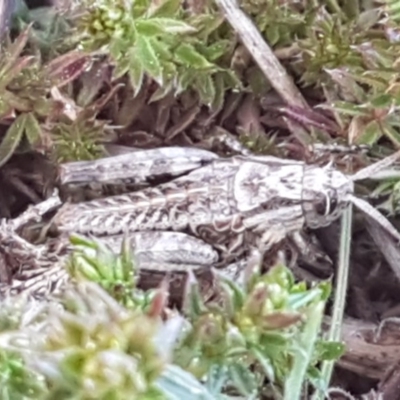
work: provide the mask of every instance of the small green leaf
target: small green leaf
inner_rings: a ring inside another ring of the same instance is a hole
[[[42,131],[39,123],[33,113],[27,113],[26,118],[25,133],[29,143],[30,144],[34,147],[36,145],[40,143],[42,136]]]
[[[247,69],[246,74],[246,80],[248,81],[249,85],[255,96],[262,96],[267,94],[271,90],[271,86],[269,82],[265,77],[261,70],[257,67],[254,66]]]
[[[181,6],[181,0],[162,0],[160,1],[152,1],[150,7],[149,5],[146,13],[146,17],[156,17],[154,16],[163,17],[176,17]]]
[[[220,40],[215,42],[209,46],[201,46],[201,51],[204,56],[210,61],[214,61],[218,59],[222,56],[226,54],[229,48],[232,46],[232,42],[228,40]]]
[[[197,90],[199,94],[200,99],[202,103],[210,107],[214,100],[216,93],[216,91],[213,80],[213,75],[209,74],[201,74],[197,77],[195,81],[195,85],[194,85]]]
[[[119,60],[124,56],[126,52],[129,47],[129,43],[127,43],[126,39],[121,37],[116,37],[111,40],[108,47],[108,50],[111,56],[114,60]],[[134,41],[134,37],[133,40],[131,41]]]
[[[17,78],[20,73],[31,64],[35,57],[31,56],[23,56],[25,57],[20,57],[14,64],[11,68],[6,71],[2,70],[0,72],[1,77],[0,78],[0,87],[3,91],[7,86],[13,79]]]
[[[190,44],[181,44],[175,51],[174,55],[177,61],[189,67],[192,67],[196,69],[207,69],[215,66],[211,63],[202,55]]]
[[[190,18],[190,25],[198,29],[198,33],[196,35],[197,39],[202,40],[205,44],[208,40],[209,36],[219,28],[225,21],[224,15],[216,13],[212,14],[208,13],[203,13],[195,15]]]
[[[331,281],[327,280],[328,281],[322,281],[322,282],[318,284],[318,288],[321,289],[322,293],[321,294],[321,300],[326,301],[328,301],[332,293],[332,285]]]
[[[341,101],[337,101],[332,104],[332,109],[337,112],[344,115],[355,116],[355,117],[364,115],[367,116],[368,114],[368,110],[364,109],[360,106],[349,102]],[[325,108],[330,108],[328,107],[322,107]]]
[[[398,131],[388,124],[383,124],[382,129],[386,137],[392,141],[397,148],[400,144],[400,135],[398,132]]]
[[[10,127],[9,127],[5,136],[0,144],[0,167],[4,165],[14,153],[20,142],[23,136],[25,130],[26,122],[26,114],[22,114],[16,118]]]
[[[284,400],[300,399],[304,383],[306,379],[308,367],[312,361],[316,342],[320,333],[325,307],[325,301],[317,301],[305,311],[305,322],[298,340],[296,342],[292,351],[293,359],[292,365],[289,373],[285,380],[284,391]]]
[[[191,374],[174,365],[168,365],[160,377],[156,380],[156,385],[165,395],[167,400],[177,400],[181,399],[190,400],[215,400],[215,397]]]
[[[392,105],[393,98],[391,94],[388,94],[384,93],[370,100],[370,103],[372,107],[377,108],[385,108],[390,107],[391,103]]]
[[[167,96],[169,94],[170,94],[173,89],[173,82],[171,81],[168,82],[168,80],[164,78],[164,86],[160,86],[153,94],[150,98],[148,102],[148,104],[150,104],[161,100]]]
[[[134,256],[129,238],[125,237],[124,238],[121,244],[120,257],[122,265],[123,276],[123,280],[127,281],[131,281],[134,275],[135,265],[133,261],[134,260]]]
[[[241,309],[244,305],[246,298],[244,291],[242,291],[238,284],[232,280],[225,277],[221,277],[221,283],[220,281],[221,288],[226,294],[226,298],[231,302],[230,309],[231,313],[238,309]]]
[[[128,73],[130,69],[129,59],[130,58],[126,57],[123,59],[118,61],[115,68],[113,72],[113,78],[116,79],[117,79]]]
[[[134,90],[134,96],[137,96],[141,89],[144,81],[144,71],[142,65],[137,59],[134,53],[133,51],[133,53],[129,59],[129,68],[128,72],[131,83]]]
[[[135,26],[138,33],[148,36],[168,34],[175,34],[192,33],[196,32],[196,29],[189,25],[181,21],[170,18],[153,18],[145,20],[144,19],[136,21]]]
[[[278,284],[282,289],[286,290],[290,290],[294,283],[294,277],[290,269],[280,263],[269,270],[265,277],[265,281],[269,284]]]
[[[307,291],[303,293],[298,293],[292,294],[289,296],[288,305],[289,303],[291,309],[296,310],[298,310],[305,306],[317,298],[321,298],[321,291],[318,287]]]
[[[195,280],[193,281],[189,278],[185,292],[185,295],[183,307],[185,311],[186,315],[190,316],[191,318],[195,318],[199,316],[205,312],[205,307],[203,299],[201,295],[199,287],[199,283]]]
[[[282,333],[278,332],[274,332],[270,331],[271,332],[265,332],[261,337],[259,343],[259,348],[264,349],[263,353],[268,353],[270,357],[272,355],[275,356],[283,350],[288,345],[288,341]]]
[[[177,77],[177,81],[175,95],[178,95],[185,91],[194,81],[195,79],[195,74],[193,74],[191,70],[185,69],[181,69],[183,70],[178,70]]]
[[[224,71],[223,72],[224,81],[226,88],[232,89],[236,91],[243,90],[243,86],[241,81],[238,77],[235,72],[229,69]]]
[[[249,368],[245,365],[241,363],[236,363],[229,366],[229,374],[234,386],[235,386],[242,395],[249,396],[253,394],[257,389],[257,383],[254,375]]]
[[[72,254],[72,255],[66,266],[67,270],[71,277],[76,278],[83,278],[94,282],[98,282],[102,279],[95,267],[77,254]]]
[[[272,46],[276,45],[279,42],[280,38],[279,26],[275,25],[276,24],[272,24],[268,26],[265,33],[269,44]]]
[[[220,394],[222,390],[226,383],[228,377],[227,374],[227,368],[225,365],[215,364],[211,366],[205,379],[206,385],[208,389],[212,392],[212,394],[216,395]]]
[[[381,17],[381,10],[378,9],[380,8],[372,8],[362,12],[358,17],[357,22],[357,26],[364,31],[365,31],[371,28],[376,24],[378,23]]]
[[[324,341],[322,342],[318,342],[316,346],[316,350],[318,353],[318,359],[321,360],[333,360],[333,361],[338,359],[344,354],[346,347],[345,349],[345,344],[340,342],[328,342]]]
[[[197,29],[190,25],[184,22],[175,19],[169,18],[153,18],[152,21],[158,23],[166,33],[174,34],[193,33],[197,31]]]
[[[138,61],[141,65],[146,73],[147,73],[160,84],[162,84],[161,80],[162,76],[162,67],[160,61],[156,52],[149,39],[142,36],[138,36],[135,46],[135,56]]]
[[[98,249],[97,243],[92,240],[91,240],[84,236],[76,234],[71,234],[69,238],[70,243],[75,246],[79,246],[88,248],[94,250]]]
[[[363,133],[357,138],[356,139],[356,143],[359,144],[363,144],[372,145],[376,143],[382,135],[382,132],[379,125],[376,121],[373,121],[366,125],[366,126]]]
[[[163,66],[164,68],[164,62],[166,61],[170,61],[173,59],[172,52],[168,44],[165,42],[161,40],[157,40],[156,38],[149,38],[150,43],[156,54],[159,59],[162,60]]]
[[[224,104],[226,88],[225,85],[223,74],[219,73],[216,73],[214,77],[215,94],[211,107],[212,112],[217,112],[221,110]]]
[[[112,251],[110,251],[101,241],[97,240],[93,242],[93,247],[92,247],[86,243],[81,247],[78,245],[75,252],[75,260],[79,269],[86,270],[96,270],[100,280],[104,280],[108,283],[112,283],[114,280],[114,272],[116,256]],[[74,239],[79,241],[79,237],[75,237]],[[81,241],[85,241],[82,237]]]
[[[150,36],[159,36],[165,33],[164,29],[163,28],[160,24],[155,21],[151,19],[147,20],[140,19],[135,22],[135,27],[139,35]]]
[[[149,0],[134,0],[136,1],[125,2],[125,8],[130,10],[130,16],[131,16],[133,20],[144,17],[149,7]]]
[[[320,391],[325,392],[326,388],[326,385],[324,380],[321,375],[321,371],[317,369],[317,368],[313,366],[309,366],[307,373],[308,378],[311,384]]]
[[[380,70],[378,75],[375,71],[367,71],[363,74],[349,74],[353,79],[359,83],[364,85],[368,85],[378,91],[383,91],[387,89],[388,77],[385,77],[385,72]],[[389,75],[392,76],[394,72],[390,72]]]
[[[13,70],[22,52],[28,41],[31,25],[29,25],[14,41],[10,46],[8,50],[8,56],[0,72],[0,78],[2,79],[8,72]],[[21,58],[24,59],[24,57]]]
[[[273,382],[275,381],[275,373],[273,365],[270,358],[269,359],[268,355],[263,352],[262,349],[257,346],[253,346],[251,350],[254,356],[260,364],[264,371],[264,372],[270,381]]]

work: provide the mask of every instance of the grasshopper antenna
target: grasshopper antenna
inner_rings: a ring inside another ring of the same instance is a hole
[[[349,177],[352,181],[356,181],[365,179],[369,178],[375,174],[390,166],[400,158],[400,149],[398,151],[391,155],[369,166],[364,168],[352,175],[349,175]]]
[[[377,224],[382,227],[382,228],[396,239],[400,245],[400,234],[393,226],[386,217],[383,216],[383,215],[367,202],[364,200],[351,195],[350,194],[349,200],[358,208],[366,214],[372,220]]]
[[[352,195],[349,195],[349,200],[358,208],[366,214],[373,221],[380,226],[387,232],[395,238],[400,245],[400,234],[393,226],[383,215],[367,202],[363,200]],[[348,177],[353,181],[356,181],[370,178],[370,177],[388,167],[398,160],[400,157],[400,149],[393,154],[367,167],[362,169],[356,173]]]

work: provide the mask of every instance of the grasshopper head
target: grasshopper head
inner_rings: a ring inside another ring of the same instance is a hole
[[[350,178],[334,168],[330,164],[324,167],[306,166],[304,172],[301,202],[305,219],[306,225],[311,228],[316,228],[326,226],[341,216],[342,212],[347,208],[350,202],[350,198],[354,191],[354,186],[353,182]]]

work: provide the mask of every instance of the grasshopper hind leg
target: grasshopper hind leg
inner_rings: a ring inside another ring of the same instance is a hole
[[[325,279],[333,274],[333,262],[331,259],[322,248],[314,233],[307,234],[303,231],[292,234],[289,238],[288,241],[292,247],[293,251],[297,253],[296,269],[300,268],[304,271],[302,275],[305,277],[311,274],[314,279]]]
[[[265,272],[274,266],[280,264],[290,268],[298,280],[313,281],[329,278],[333,273],[333,262],[322,248],[315,236],[312,236],[303,231],[299,231],[291,234],[287,237],[269,247],[268,249],[261,252],[262,256],[262,272]]]

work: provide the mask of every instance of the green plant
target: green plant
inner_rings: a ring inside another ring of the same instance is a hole
[[[70,86],[85,70],[89,65],[91,58],[82,52],[72,51],[57,57],[44,65],[38,56],[24,55],[28,41],[30,30],[29,26],[14,42],[1,48],[2,56],[0,67],[0,121],[10,126],[0,144],[0,166],[6,163],[18,148],[27,148],[46,152],[48,156],[58,162],[83,159],[89,159],[103,155],[102,151],[98,145],[98,141],[104,136],[105,123],[96,118],[97,114],[116,91],[112,90],[103,96],[87,103],[84,109],[76,104],[75,100],[61,93],[60,89]]]
[[[330,292],[330,285],[324,283],[307,290],[304,283],[295,283],[291,272],[283,266],[277,266],[264,276],[253,271],[244,287],[226,278],[219,278],[220,299],[218,303],[204,303],[199,293],[199,286],[195,281],[187,294],[183,315],[173,314],[163,323],[160,318],[166,311],[166,289],[163,285],[146,293],[138,290],[135,284],[137,273],[126,241],[123,245],[120,254],[115,254],[98,242],[79,237],[72,237],[76,249],[68,263],[68,269],[76,283],[66,291],[59,300],[62,306],[54,304],[40,306],[24,326],[19,321],[26,320],[26,314],[34,309],[32,304],[14,315],[10,304],[0,336],[0,349],[3,353],[3,388],[11,393],[15,392],[15,384],[21,376],[26,376],[28,388],[38,398],[109,398],[120,399],[135,395],[145,398],[164,398],[169,393],[197,396],[192,391],[195,386],[205,398],[221,398],[223,391],[232,390],[246,396],[261,395],[266,381],[275,394],[280,393],[286,399],[298,398],[306,382],[319,386],[317,362],[336,358],[344,351],[341,344],[321,341],[320,330],[325,304]],[[24,338],[20,345],[15,344],[18,338]],[[107,290],[108,295],[98,284]]]
[[[99,52],[110,56],[115,66],[114,77],[119,77],[128,73],[135,94],[138,94],[146,80],[146,76],[158,83],[158,91],[152,95],[153,101],[161,98],[172,91],[176,96],[190,88],[194,89],[198,94],[202,103],[213,107],[218,97],[218,91],[239,86],[239,82],[233,73],[219,62],[232,50],[232,42],[219,33],[223,20],[210,6],[196,15],[184,9],[180,1],[168,0],[157,2],[146,0],[131,2],[103,0],[99,1],[87,0],[82,3],[75,22],[78,40],[82,42],[82,46],[85,50]]]
[[[207,385],[213,394],[219,394],[227,385],[247,396],[260,391],[263,383],[267,379],[276,392],[282,391],[286,398],[296,398],[307,380],[319,385],[317,363],[323,359],[333,359],[339,356],[343,350],[342,344],[322,342],[320,336],[321,323],[325,305],[330,293],[330,285],[325,283],[308,290],[303,282],[296,284],[290,271],[282,266],[277,266],[265,275],[259,275],[257,271],[251,272],[248,282],[242,287],[229,279],[219,278],[220,303],[203,303],[197,282],[189,289],[185,302],[184,314],[187,318],[184,330],[173,353],[172,361],[199,379],[215,383]],[[88,279],[96,281],[124,305],[134,309],[140,308],[154,315],[154,305],[161,303],[153,296],[162,296],[163,288],[146,293],[136,290],[136,274],[127,242],[123,243],[120,255],[114,254],[98,242],[74,236],[70,239],[77,246],[69,264],[69,271],[77,280]]]

